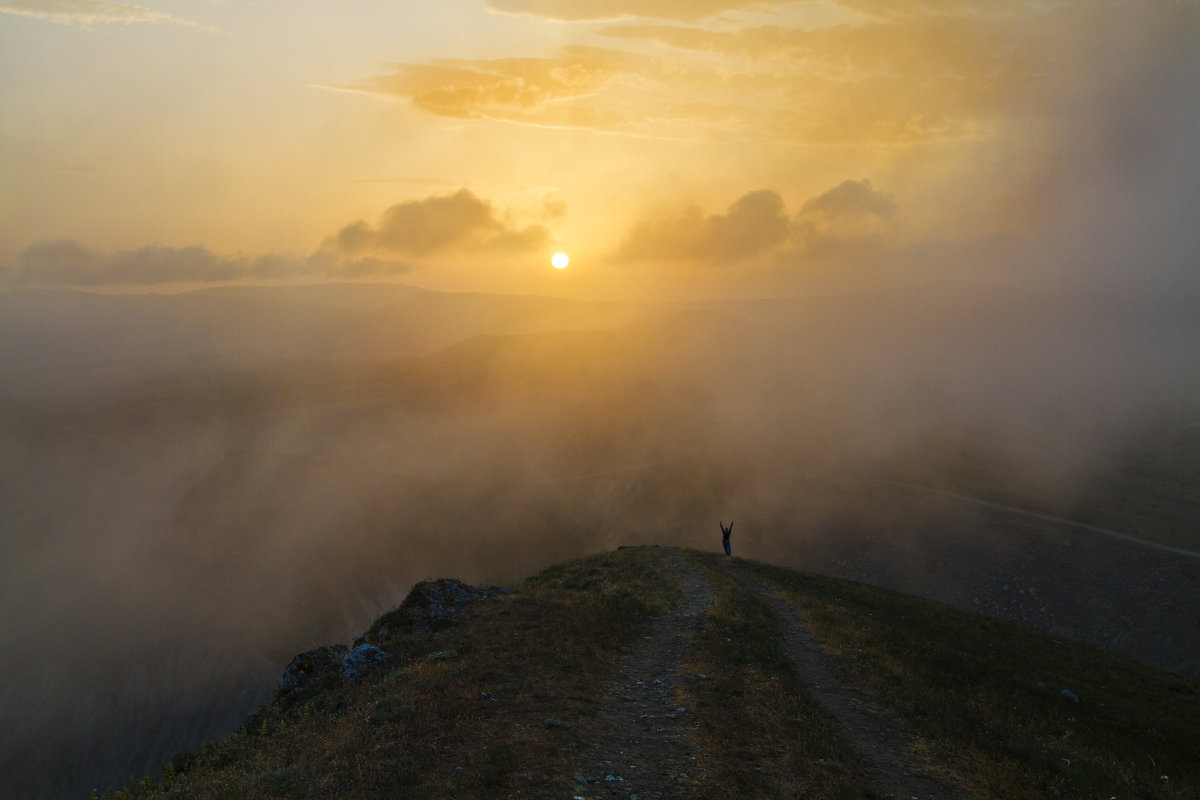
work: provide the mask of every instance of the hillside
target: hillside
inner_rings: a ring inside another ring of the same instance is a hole
[[[620,797],[1007,798],[1090,797],[1190,798],[1200,789],[1200,766],[1193,732],[1200,728],[1200,684],[1048,634],[866,585],[687,550],[637,546],[554,566],[507,590],[470,591],[452,582],[424,583],[355,642],[358,662],[370,654],[381,660],[347,676],[340,651],[324,647],[294,661],[278,694],[235,734],[175,758],[160,780],[144,779],[110,795],[119,798]]]

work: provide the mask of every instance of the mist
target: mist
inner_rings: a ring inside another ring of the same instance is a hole
[[[1200,515],[1200,230],[1200,168],[1191,139],[1200,124],[1200,48],[1174,45],[1196,34],[1196,12],[1180,8],[1170,26],[1129,31],[1137,66],[1086,53],[1077,62],[1095,70],[1095,92],[1049,98],[1071,105],[1050,137],[1026,157],[1007,199],[1028,223],[999,235],[890,241],[874,235],[857,246],[797,247],[787,223],[734,228],[760,208],[775,221],[785,213],[760,187],[745,187],[758,204],[731,202],[729,215],[679,217],[665,240],[653,223],[634,227],[617,254],[678,252],[700,261],[755,256],[744,291],[714,302],[675,302],[659,297],[607,304],[534,297],[440,293],[401,285],[229,286],[176,294],[111,294],[14,288],[0,295],[0,674],[0,795],[70,797],[157,770],[171,753],[233,730],[265,700],[294,653],[354,637],[421,579],[454,576],[473,583],[514,583],[545,565],[629,543],[717,548],[717,520],[735,521],[734,554],[852,577],[1035,625],[1189,674],[1200,674],[1200,567],[1194,534]],[[887,219],[904,211],[867,183],[853,183]],[[387,239],[384,224],[354,230],[371,241]],[[1008,585],[1030,588],[1020,601],[1002,595]]]
[[[554,562],[629,543],[715,547],[716,519],[736,520],[735,554],[836,572],[873,537],[885,537],[910,558],[937,560],[914,573],[899,565],[865,577],[904,588],[916,576],[926,594],[962,593],[965,570],[944,552],[948,544],[979,554],[1014,545],[975,514],[930,489],[1069,516],[1080,492],[1131,447],[1159,453],[1178,435],[1193,444],[1200,384],[1190,359],[1200,341],[1195,297],[1127,298],[1108,292],[1083,298],[945,282],[920,288],[699,306],[610,305],[438,295],[448,330],[425,326],[426,353],[348,358],[332,338],[296,358],[208,336],[199,318],[224,326],[236,288],[187,297],[214,310],[190,319],[188,343],[210,343],[179,362],[166,358],[177,340],[163,336],[144,370],[114,357],[114,374],[82,391],[68,381],[9,383],[0,412],[4,519],[3,644],[6,793],[64,796],[154,770],[171,752],[232,729],[270,693],[292,654],[323,644],[348,641],[422,579],[450,576],[477,583],[510,583]],[[80,348],[157,318],[178,296],[147,296],[77,333]],[[56,312],[7,330],[6,347],[34,350],[23,363],[54,364],[38,345],[62,334]],[[402,319],[431,304],[429,292],[401,292],[393,304],[340,317],[342,333],[382,312]],[[254,316],[267,330],[296,312],[295,300],[272,299],[275,316]],[[72,294],[63,303],[103,306],[113,298]],[[1194,461],[1169,475],[1194,482]],[[1081,597],[1090,586],[1059,578]],[[107,371],[92,352],[89,375]]]

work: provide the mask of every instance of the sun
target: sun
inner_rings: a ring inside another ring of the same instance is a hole
[[[552,265],[557,269],[561,270],[568,266],[569,260],[568,256],[564,253],[559,252],[554,255],[551,260]]]

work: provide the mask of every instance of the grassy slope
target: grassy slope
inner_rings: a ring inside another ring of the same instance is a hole
[[[933,756],[948,763],[982,797],[1184,798],[1200,792],[1200,684],[1058,637],[868,586],[762,565],[753,565],[754,574],[783,593],[807,620],[822,644],[836,652],[856,682],[870,687],[884,703],[902,715],[925,740]],[[1078,704],[1060,694],[1066,688],[1080,698]]]
[[[645,616],[679,608],[682,592],[658,548],[637,548],[559,565],[528,580],[511,594],[469,608],[455,627],[434,635],[401,637],[393,646],[396,662],[356,686],[334,685],[302,707],[266,709],[249,729],[176,759],[160,781],[143,780],[116,794],[119,798],[438,797],[565,797],[574,793],[569,766],[576,748],[572,728],[545,724],[549,718],[568,722],[593,714],[619,652],[638,641]],[[1200,788],[1200,685],[1037,632],[862,585],[745,562],[758,578],[777,589],[808,618],[819,640],[839,654],[856,680],[868,685],[922,734],[931,754],[950,763],[982,797],[1186,798]],[[780,645],[776,626],[762,603],[732,582],[711,556],[686,554],[714,585],[716,603],[700,623],[681,665],[680,701],[698,719],[700,752],[690,796],[856,798],[854,758],[800,693]],[[1078,705],[1058,695],[1068,687],[1082,698]]]

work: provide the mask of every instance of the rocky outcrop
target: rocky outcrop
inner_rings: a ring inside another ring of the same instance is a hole
[[[465,584],[455,578],[432,581],[423,581],[415,585],[401,605],[396,609],[380,617],[364,635],[355,641],[356,646],[363,643],[379,645],[388,642],[401,632],[421,634],[439,630],[453,623],[456,613],[462,607],[509,591],[501,587],[478,588]]]
[[[281,701],[294,702],[314,695],[337,679],[356,680],[374,667],[391,659],[389,649],[394,650],[397,638],[404,633],[425,634],[450,626],[462,607],[509,591],[501,587],[476,588],[454,578],[417,583],[400,606],[377,619],[366,633],[355,639],[351,648],[341,645],[326,646],[297,655],[285,670],[279,686],[278,697]]]
[[[344,680],[356,680],[364,675],[374,667],[386,662],[391,659],[390,655],[377,647],[370,645],[362,645],[355,648],[344,656],[341,668],[341,674]]]
[[[293,696],[303,693],[317,684],[322,683],[322,678],[335,674],[339,666],[348,652],[348,648],[343,645],[323,646],[297,655],[285,670],[279,686],[279,693],[284,696]]]

